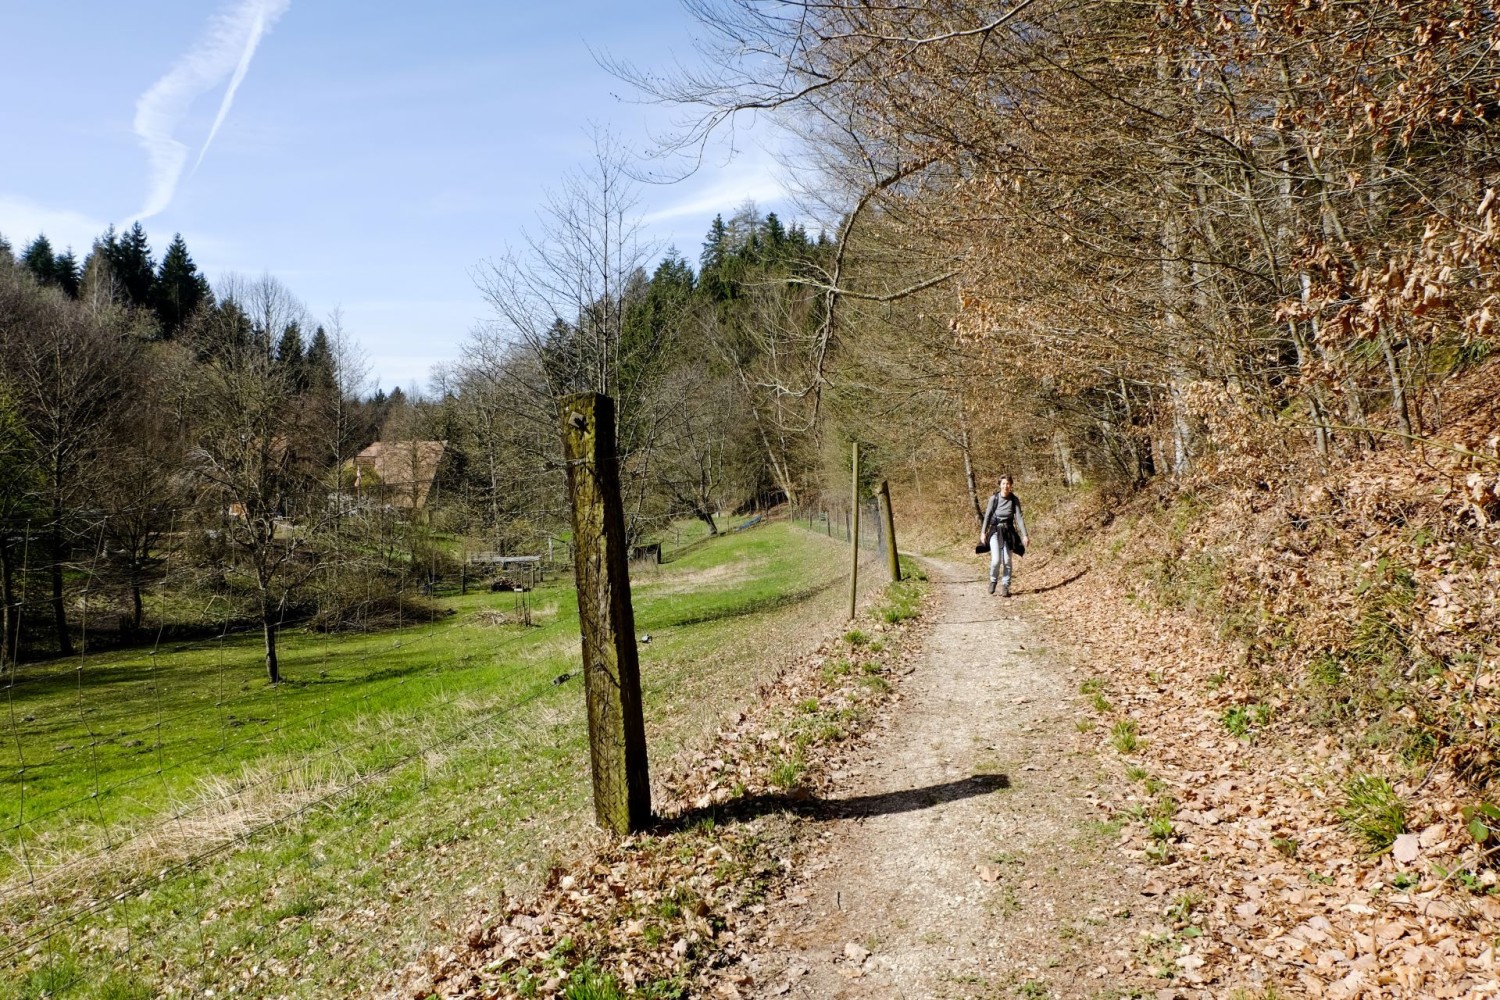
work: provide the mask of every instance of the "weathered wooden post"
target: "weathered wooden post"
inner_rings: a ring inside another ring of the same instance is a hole
[[[850,584],[848,617],[851,621],[856,616],[857,602],[857,583],[859,564],[859,535],[860,531],[859,486],[859,446],[856,441],[852,447],[852,483],[851,492],[852,526],[850,535],[851,541],[851,579]]]
[[[649,824],[651,808],[638,659],[627,566],[627,552],[615,436],[614,402],[604,394],[584,393],[562,400],[562,430],[574,534],[573,542],[596,817],[600,825],[622,836]]]
[[[902,580],[897,549],[892,507],[888,482],[882,479],[877,494],[885,527],[886,551],[888,566],[892,582],[898,582]]]

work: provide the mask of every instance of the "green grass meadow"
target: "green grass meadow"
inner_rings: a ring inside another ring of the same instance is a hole
[[[577,608],[569,580],[551,582],[525,595],[533,625],[514,623],[520,598],[512,593],[438,597],[440,616],[396,631],[332,636],[288,628],[281,641],[283,685],[266,684],[258,632],[25,666],[7,693],[0,778],[0,997],[148,997],[165,992],[307,997],[352,995],[456,930],[448,925],[504,891],[534,886],[549,864],[592,836],[582,689],[578,671]],[[663,564],[632,568],[636,630],[653,638],[640,648],[653,762],[664,762],[773,672],[789,644],[822,631],[841,605],[846,567],[836,543],[790,524],[776,521],[711,539],[688,527]]]

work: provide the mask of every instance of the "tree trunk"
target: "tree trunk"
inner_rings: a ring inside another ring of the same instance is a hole
[[[757,430],[765,450],[773,481],[782,491],[790,505],[796,506],[798,499],[795,483],[791,475],[789,465],[783,461],[784,454],[778,452],[765,430],[758,410],[752,408],[752,415],[756,423]]]
[[[1188,471],[1195,448],[1185,392],[1190,378],[1183,357],[1189,351],[1187,323],[1184,314],[1186,308],[1185,291],[1188,284],[1188,268],[1183,259],[1185,239],[1181,220],[1169,211],[1165,219],[1161,271],[1162,314],[1171,368],[1168,387],[1168,402],[1170,407],[1171,473],[1179,477]]]
[[[0,609],[0,618],[3,618],[3,649],[0,649],[0,664],[17,660],[19,653],[19,640],[20,610],[15,597],[14,574],[15,569],[8,537],[0,532],[0,587],[3,587],[3,609]]]
[[[711,511],[706,506],[699,506],[694,511],[694,516],[705,523],[709,529],[710,536],[717,536],[719,533],[715,520]]]
[[[1410,446],[1413,432],[1410,409],[1408,404],[1404,379],[1400,366],[1383,325],[1379,334],[1379,344],[1385,360],[1391,388],[1392,408],[1397,419],[1399,429],[1405,436],[1402,442],[1402,446]]]
[[[278,627],[273,613],[273,609],[267,598],[263,594],[261,602],[261,612],[265,649],[265,659],[269,681],[273,685],[279,684],[281,680],[277,647],[277,637]]]
[[[1078,486],[1083,483],[1083,475],[1073,460],[1072,451],[1064,431],[1060,429],[1054,431],[1053,440],[1054,451],[1062,474],[1062,484],[1069,488]]]
[[[68,628],[64,595],[63,563],[65,552],[61,531],[58,525],[59,511],[54,511],[54,519],[51,531],[51,601],[59,653],[63,656],[71,656],[74,650]]]
[[[141,630],[143,623],[143,599],[139,567],[132,567],[130,583],[132,602],[132,629],[137,632]]]
[[[972,460],[972,456],[966,418],[961,410],[959,419],[960,429],[960,446],[963,462],[966,487],[971,506],[975,514],[976,522],[982,520],[983,513],[977,490],[977,480]]]

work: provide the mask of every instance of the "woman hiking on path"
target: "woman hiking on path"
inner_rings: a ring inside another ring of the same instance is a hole
[[[989,593],[994,594],[999,581],[1002,596],[1009,598],[1012,572],[1012,553],[1023,555],[1030,538],[1025,528],[1020,499],[1012,492],[1012,478],[1007,474],[999,477],[997,491],[990,497],[981,523],[980,548],[988,547],[991,559],[989,575]],[[998,573],[1003,565],[1003,577]]]

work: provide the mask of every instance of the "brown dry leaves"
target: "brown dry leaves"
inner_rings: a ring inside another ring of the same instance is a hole
[[[1196,900],[1196,907],[1165,907],[1162,934],[1177,949],[1158,973],[1217,997],[1236,987],[1318,997],[1473,997],[1500,995],[1500,906],[1494,869],[1463,827],[1462,808],[1488,792],[1469,783],[1495,765],[1465,758],[1495,745],[1491,727],[1500,714],[1496,600],[1500,566],[1472,554],[1494,544],[1488,485],[1496,467],[1472,456],[1494,454],[1494,395],[1456,400],[1448,448],[1390,449],[1269,501],[1243,490],[1224,493],[1181,534],[1160,527],[1162,513],[1123,518],[1092,547],[1096,571],[1047,595],[1057,635],[1078,636],[1077,653],[1105,682],[1112,709],[1095,735],[1128,718],[1136,723],[1143,747],[1129,758],[1158,780],[1176,805],[1158,887],[1163,900]],[[1339,725],[1317,724],[1300,698],[1313,658],[1357,639],[1362,605],[1353,582],[1390,563],[1409,569],[1416,593],[1402,634],[1445,669],[1408,679],[1424,713],[1449,720],[1432,763],[1413,768],[1361,738],[1374,718],[1355,714]],[[1227,643],[1215,622],[1162,608],[1141,568],[1166,557],[1180,562],[1209,556],[1224,575],[1224,611],[1249,604],[1259,608],[1259,631]],[[1339,821],[1345,779],[1357,770],[1389,774],[1407,806],[1406,832],[1387,853],[1371,856]],[[1227,709],[1264,704],[1272,721],[1242,741],[1222,721]],[[1155,844],[1142,811],[1122,839],[1122,848],[1146,859]],[[1048,584],[1074,576],[1087,554],[1047,565]]]
[[[551,870],[545,888],[533,898],[502,899],[473,915],[451,941],[395,973],[392,986],[403,998],[509,998],[524,988],[543,996],[557,995],[585,964],[628,988],[663,981],[679,982],[694,994],[736,997],[748,982],[742,972],[727,970],[759,940],[767,917],[765,901],[773,897],[800,857],[796,811],[826,785],[826,775],[862,730],[901,699],[890,687],[917,654],[922,619],[895,626],[864,620],[858,626],[884,646],[879,652],[830,639],[811,654],[794,658],[776,680],[762,688],[754,706],[740,713],[656,781],[653,790],[661,823],[655,830],[602,846]],[[771,779],[796,774],[790,788],[776,788]]]

